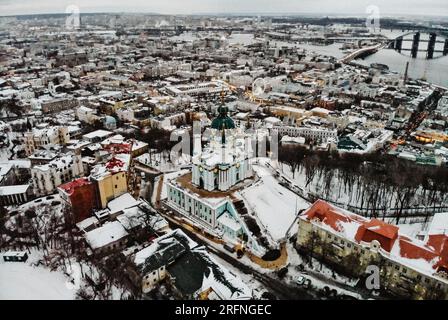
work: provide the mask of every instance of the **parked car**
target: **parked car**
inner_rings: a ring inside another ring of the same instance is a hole
[[[306,279],[303,285],[302,286],[307,289],[310,288],[311,284],[311,280],[310,279]]]
[[[296,284],[301,286],[305,283],[306,279],[306,278],[302,276],[298,276],[295,280],[295,282]]]
[[[235,252],[235,248],[234,247],[227,244],[224,244],[223,246],[228,252],[233,253]]]

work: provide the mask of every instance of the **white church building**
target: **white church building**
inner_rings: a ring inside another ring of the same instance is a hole
[[[255,254],[260,256],[265,253],[265,248],[260,245],[249,230],[237,211],[230,196],[232,189],[238,188],[237,184],[255,175],[250,162],[251,150],[250,137],[241,130],[236,128],[232,119],[227,116],[227,108],[220,106],[218,110],[219,116],[213,120],[209,136],[209,143],[202,150],[200,134],[194,135],[191,180],[191,187],[185,187],[175,178],[167,181],[167,205],[183,215],[196,224],[202,226],[211,233],[218,236],[235,245],[243,245]],[[197,194],[198,190],[202,190],[201,195]]]
[[[250,137],[240,129],[235,128],[233,122],[227,115],[227,108],[221,107],[217,110],[221,113],[212,123],[212,127],[210,134],[209,144],[202,151],[201,146],[200,136],[195,136],[193,157],[192,160],[192,184],[209,191],[217,190],[222,191],[227,191],[239,182],[253,176],[253,172],[249,159],[252,147]]]

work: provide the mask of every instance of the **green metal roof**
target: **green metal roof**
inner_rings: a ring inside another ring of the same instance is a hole
[[[235,125],[233,120],[227,115],[228,109],[228,108],[224,106],[220,106],[218,109],[219,115],[212,122],[211,127],[214,129],[219,129],[217,130],[226,129],[231,129],[235,128]]]

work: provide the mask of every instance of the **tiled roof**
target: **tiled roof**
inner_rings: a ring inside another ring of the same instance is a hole
[[[301,218],[310,221],[318,219],[324,228],[329,229],[348,239],[358,243],[369,243],[375,240],[379,242],[382,249],[388,252],[391,259],[398,260],[404,264],[408,264],[412,267],[433,273],[440,270],[448,270],[448,235],[442,234],[437,235],[433,234],[429,236],[426,242],[419,241],[400,234],[398,227],[377,219],[368,219],[336,207],[322,200],[317,200],[309,209],[302,213]],[[354,238],[348,235],[353,234],[354,229],[356,231]],[[352,232],[346,232],[351,228]]]

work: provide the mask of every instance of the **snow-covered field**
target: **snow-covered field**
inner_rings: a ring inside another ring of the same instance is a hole
[[[76,290],[70,288],[70,284],[67,277],[60,272],[53,272],[43,267],[34,267],[30,265],[30,258],[26,263],[18,262],[4,262],[1,256],[0,267],[0,300],[12,300],[16,299],[27,300],[69,300],[74,299]]]
[[[272,236],[274,240],[279,240],[283,238],[295,219],[299,210],[308,208],[310,204],[286,188],[280,185],[274,177],[269,169],[262,165],[253,164],[253,168],[261,179],[261,181],[241,192],[249,208],[255,212],[260,221]]]

